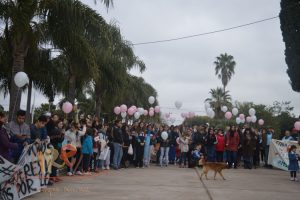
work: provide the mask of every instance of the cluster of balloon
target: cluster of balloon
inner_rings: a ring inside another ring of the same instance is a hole
[[[149,111],[141,107],[138,108],[135,106],[134,105],[129,108],[124,104],[120,105],[122,106],[116,106],[114,109],[114,113],[117,115],[121,114],[121,116],[124,120],[128,114],[128,116],[134,116],[135,119],[139,119],[142,115],[147,116],[149,115],[151,117],[155,115],[155,113],[160,113],[160,108],[159,106],[155,106],[155,108],[151,107],[150,106]],[[149,103],[152,104],[155,102],[155,98],[152,96],[150,96],[148,100]]]
[[[213,110],[208,102],[206,102],[205,105],[206,114],[207,114],[209,118],[214,118],[215,116],[215,111]],[[227,110],[227,107],[226,108]]]

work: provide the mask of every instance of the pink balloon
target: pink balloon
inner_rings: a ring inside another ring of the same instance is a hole
[[[114,113],[117,115],[119,115],[121,112],[121,110],[119,106],[116,106],[114,109]]]
[[[134,104],[133,106],[130,107],[132,107],[134,112],[138,111],[137,110],[137,108]]]
[[[232,118],[232,113],[230,112],[226,112],[225,114],[225,118],[229,120],[230,119]]]
[[[166,113],[165,115],[165,119],[166,117],[167,119],[170,117],[170,113]]]
[[[154,116],[154,111],[152,110],[149,111],[149,115],[150,117]]]
[[[251,116],[247,116],[246,119],[246,120],[249,124],[252,120]]]
[[[300,121],[296,121],[298,122],[295,122],[294,126],[296,130],[300,131]]]
[[[146,110],[144,110],[144,116],[147,116],[148,115],[148,111]]]
[[[69,102],[68,101],[63,103],[62,108],[63,112],[67,114],[71,112],[73,108],[73,105]]]
[[[244,114],[240,114],[239,117],[241,120],[245,119],[245,115]]]
[[[155,108],[151,107],[150,106],[149,111],[153,111],[154,113],[154,109]]]
[[[132,116],[135,112],[134,108],[132,107],[130,107],[127,112],[128,112],[128,115]]]
[[[121,112],[126,112],[127,110],[127,106],[124,104],[123,104],[120,106]]]
[[[154,111],[156,112],[154,113],[159,113],[160,111],[160,107],[159,106],[155,106]]]
[[[258,122],[258,123],[260,126],[264,125],[264,120],[262,119],[261,118]]]
[[[188,114],[189,118],[191,118],[195,117],[195,113],[193,112],[189,112]]]

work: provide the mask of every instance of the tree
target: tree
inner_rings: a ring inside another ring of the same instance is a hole
[[[281,0],[281,9],[279,17],[280,17],[281,28],[283,37],[283,41],[285,42],[285,58],[288,68],[287,73],[290,79],[290,83],[294,91],[300,92],[300,52],[299,48],[300,44],[300,1],[298,0]]]
[[[54,44],[58,47],[71,58],[70,77],[69,76],[70,89],[69,94],[71,101],[74,99],[74,92],[76,89],[76,75],[78,75],[77,67],[73,65],[80,65],[87,68],[88,72],[93,71],[91,66],[95,66],[93,57],[94,55],[85,38],[100,35],[101,31],[95,32],[94,27],[98,27],[103,21],[94,11],[77,0],[0,0],[0,22],[5,24],[5,29],[1,35],[4,34],[9,37],[12,60],[11,65],[11,77],[20,71],[24,71],[24,60],[30,48],[36,48],[40,43]],[[21,99],[20,90],[14,83],[13,78],[10,78],[10,109],[9,121],[13,118],[16,112],[19,108]],[[113,0],[101,0],[107,7],[111,4]],[[41,36],[46,37],[41,41]],[[89,33],[94,33],[93,36]],[[1,83],[4,83],[2,78]]]
[[[214,62],[216,75],[218,75],[218,78],[221,79],[223,86],[223,90],[225,94],[226,88],[226,87],[232,76],[235,73],[234,70],[236,63],[234,60],[233,56],[229,55],[228,56],[226,52],[225,54],[222,54],[218,57],[215,58],[218,59]]]
[[[207,98],[205,101],[210,103],[210,104],[215,111],[217,119],[218,118],[222,118],[223,116],[221,109],[222,106],[226,106],[231,107],[231,96],[229,95],[229,91],[225,91],[225,93],[221,87],[217,87],[216,89],[211,89],[209,93],[211,96],[211,98]]]

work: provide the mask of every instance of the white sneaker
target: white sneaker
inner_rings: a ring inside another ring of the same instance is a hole
[[[74,175],[70,172],[67,172],[67,176],[72,176]]]
[[[110,170],[110,167],[108,166],[107,165],[106,170]]]
[[[76,174],[77,175],[83,175],[81,171],[77,171]]]
[[[294,181],[298,181],[298,178],[295,178]]]
[[[103,165],[102,168],[102,170],[105,170],[106,169]]]
[[[295,181],[295,179],[294,178],[290,178],[291,181]]]

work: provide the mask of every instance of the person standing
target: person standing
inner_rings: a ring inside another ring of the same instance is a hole
[[[10,139],[12,143],[17,143],[19,148],[13,149],[12,154],[13,159],[14,157],[14,164],[17,164],[18,161],[20,156],[21,156],[24,146],[25,145],[29,144],[31,140],[30,137],[30,129],[29,125],[25,123],[25,121],[26,111],[22,110],[19,110],[17,113],[16,120],[14,121],[9,122],[5,127],[7,132],[11,137]]]
[[[4,123],[5,125],[7,118],[6,120],[6,115],[2,112],[0,112],[0,155],[7,160],[11,162],[13,161],[12,155],[9,153],[13,150],[18,148],[18,144],[17,143],[13,143],[9,141],[10,137],[5,128],[4,127]]]
[[[189,139],[190,141],[189,133],[185,132],[180,136],[179,140],[180,152],[181,152],[180,155],[180,163],[179,163],[181,168],[185,168],[187,167],[186,165],[187,157],[187,153],[189,150]]]
[[[151,150],[152,152],[151,145],[153,148],[152,144],[153,132],[153,128],[151,124],[149,124],[148,126],[147,124],[147,128],[146,132],[145,137],[144,156],[144,165],[145,167],[149,167],[150,163],[151,155]]]
[[[164,163],[167,168],[169,161],[169,155],[170,141],[170,137],[167,131],[168,129],[168,127],[166,126],[160,136],[160,166],[163,167],[163,160],[164,160],[166,161]],[[167,134],[167,138],[165,140],[162,135],[164,134]]]
[[[170,128],[170,134],[169,132],[170,141],[169,158],[170,165],[171,164],[176,164],[176,148],[177,144],[176,140],[179,136],[178,132],[178,128],[173,126],[173,124]]]
[[[291,145],[288,152],[290,153],[288,153],[289,161],[288,169],[290,172],[291,177],[290,180],[293,181],[298,181],[297,177],[296,176],[297,172],[299,169],[299,165],[298,161],[300,157],[296,152],[297,147],[295,145]]]
[[[90,160],[93,154],[93,141],[92,137],[93,133],[93,129],[92,128],[88,128],[85,135],[82,138],[82,145],[83,163],[83,175],[91,175],[90,171],[89,173],[89,168]]]
[[[273,134],[271,126],[264,135],[264,132],[262,136],[262,141],[264,148],[265,152],[264,156],[265,160],[265,167],[270,168],[271,168],[271,165],[268,165],[268,160],[269,148],[272,140]]]
[[[217,162],[223,162],[223,159],[225,147],[225,139],[223,133],[224,132],[220,129],[218,129],[216,137],[217,141],[217,143],[215,147],[216,151],[216,158]]]
[[[122,122],[119,120],[115,120],[113,130],[113,146],[114,150],[113,159],[113,168],[116,170],[120,169],[120,166],[123,154],[123,150],[122,148],[123,144],[122,131],[121,132]]]
[[[234,166],[234,168],[237,169],[237,153],[240,140],[239,133],[236,131],[235,126],[230,126],[230,129],[226,135],[226,148],[228,152],[228,167],[231,168],[233,164]]]
[[[253,150],[255,146],[253,142],[253,133],[252,133],[250,128],[246,128],[244,132],[243,148],[243,152],[244,168],[247,169],[252,169],[253,163],[253,155],[254,151]]]
[[[207,155],[206,161],[207,160],[209,162],[215,162],[216,160],[216,155],[215,146],[217,142],[216,137],[214,133],[214,132],[213,128],[209,128],[208,131],[208,132],[205,138],[205,148]]]

